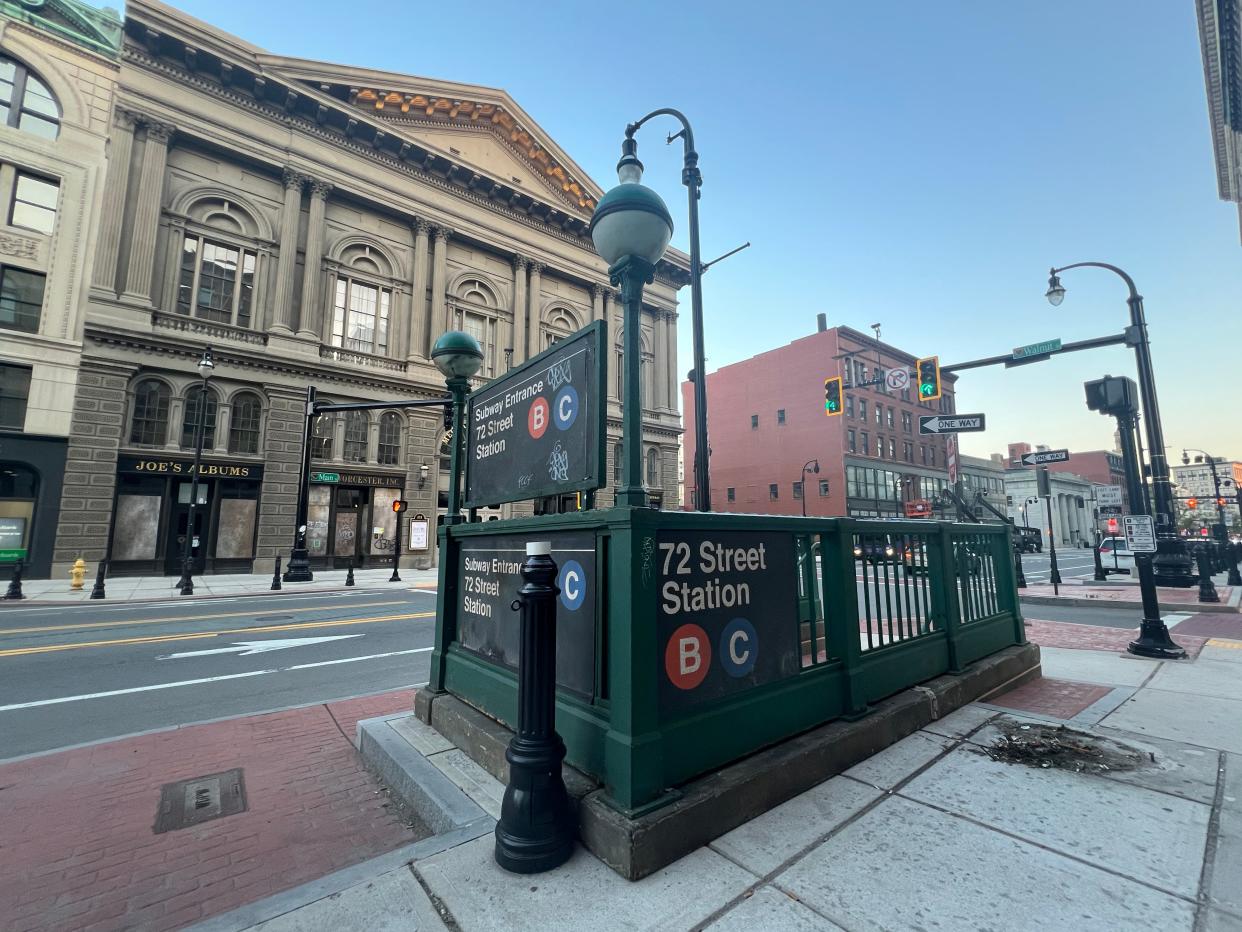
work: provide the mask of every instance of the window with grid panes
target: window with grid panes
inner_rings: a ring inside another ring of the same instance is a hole
[[[197,235],[187,234],[183,246],[179,272],[176,311],[181,314],[244,328],[251,328],[257,258],[256,251],[214,241]]]
[[[48,86],[18,61],[0,55],[0,123],[48,139],[56,139],[58,135],[60,114],[60,107]],[[42,4],[25,4],[35,9]]]
[[[166,444],[167,435],[170,392],[165,384],[156,380],[147,379],[141,382],[135,387],[135,396],[130,435],[130,443],[150,446]]]
[[[395,412],[385,412],[381,417],[377,453],[377,457],[379,465],[399,466],[400,456],[401,432],[401,417]]]
[[[180,445],[183,449],[195,449],[199,422],[200,406],[205,403],[203,426],[203,449],[208,450],[214,448],[218,400],[215,392],[208,388],[204,394],[203,386],[194,386],[187,392],[183,418]]]
[[[376,355],[387,354],[391,298],[391,290],[345,277],[338,277],[336,284],[333,313],[332,344],[349,350]]]
[[[819,494],[822,497],[829,495],[829,481],[825,479],[818,480]]]
[[[31,373],[31,367],[0,364],[0,427],[19,430],[23,429],[26,415]]]
[[[344,456],[345,461],[356,463],[365,463],[367,458],[367,447],[369,424],[369,419],[365,411],[348,411],[345,415]]]
[[[46,279],[43,274],[16,268],[0,266],[0,327],[34,333],[39,331]]]
[[[9,213],[9,221],[10,225],[50,235],[53,231],[56,217],[59,186],[56,181],[19,171],[16,176],[11,207]]]
[[[333,457],[335,416],[327,414],[321,414],[316,417],[313,425],[311,442],[312,458],[316,459],[329,460]]]
[[[229,427],[229,453],[249,455],[258,453],[262,406],[261,400],[256,395],[245,393],[235,397],[232,403]]]

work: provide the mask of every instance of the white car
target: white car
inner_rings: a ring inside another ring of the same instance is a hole
[[[1100,558],[1106,575],[1112,573],[1121,573],[1134,574],[1134,553],[1128,549],[1125,537],[1106,537],[1101,540],[1099,547]]]

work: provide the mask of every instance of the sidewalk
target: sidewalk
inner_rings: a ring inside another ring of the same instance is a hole
[[[1018,591],[1020,602],[1032,605],[1063,605],[1073,607],[1086,607],[1112,603],[1129,605],[1141,602],[1141,594],[1137,581],[1127,578],[1110,577],[1109,582],[1095,582],[1089,579],[1070,578],[1058,586],[1058,593],[1050,583],[1033,583]],[[1162,610],[1179,611],[1236,613],[1242,610],[1242,587],[1227,586],[1227,573],[1222,573],[1212,577],[1219,599],[1217,603],[1198,603],[1198,585],[1187,588],[1157,587],[1157,597]]]
[[[1225,636],[1174,632],[1195,659],[1157,662],[1117,652],[1135,631],[1046,621],[1031,621],[1029,636],[1042,645],[1045,678],[963,708],[640,882],[628,883],[581,848],[564,867],[546,874],[517,877],[495,866],[490,833],[407,865],[359,865],[351,882],[332,891],[298,890],[204,924],[204,930],[387,929],[677,930],[992,929],[1131,929],[1158,932],[1239,932],[1242,928],[1242,655],[1242,618],[1190,619],[1229,627]],[[477,767],[457,784],[493,817],[503,787]]]
[[[282,583],[282,590],[271,590],[272,576],[255,574],[228,574],[195,576],[193,596],[182,596],[176,586],[177,576],[108,577],[105,585],[107,601],[153,601],[326,592],[345,590],[346,569],[315,570],[313,581],[306,583]],[[22,587],[25,598],[20,601],[0,601],[0,606],[23,606],[31,602],[72,603],[88,601],[94,580],[88,577],[82,590],[72,591],[67,580],[23,580]],[[437,570],[400,569],[401,582],[389,583],[392,568],[354,570],[356,589],[433,588],[437,585]]]

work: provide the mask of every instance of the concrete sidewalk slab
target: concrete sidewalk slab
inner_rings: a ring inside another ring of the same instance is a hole
[[[333,929],[341,930],[364,929],[368,932],[447,932],[447,928],[408,867],[402,867],[312,904],[251,927],[254,932],[322,932]]]
[[[1210,812],[1210,807],[1138,787],[1096,779],[1093,775],[993,761],[975,747],[962,747],[914,779],[900,791],[902,795],[991,826],[1078,859],[1186,897],[1196,896]],[[1118,813],[1126,813],[1125,827],[1118,826]]]
[[[1242,700],[1242,672],[1235,663],[1201,658],[1192,665],[1165,664],[1152,678],[1150,686],[1154,689],[1211,696],[1228,699]],[[1242,731],[1242,722],[1238,726]]]
[[[881,790],[837,775],[830,779],[714,840],[709,846],[758,876],[767,876],[798,854],[809,848],[848,819],[882,796]]]
[[[1242,664],[1242,640],[1222,639],[1214,638],[1207,642],[1203,649],[1201,656],[1210,660]]]
[[[618,932],[622,930],[689,930],[747,891],[757,878],[714,851],[704,848],[639,881],[627,881],[578,845],[571,859],[559,870],[535,876],[506,873],[494,862],[494,837],[485,836],[416,864],[414,869],[463,930],[528,929],[544,932]]]
[[[1231,912],[1242,927],[1242,755],[1229,753],[1224,755],[1224,770],[1222,790],[1222,804],[1218,827],[1216,856],[1207,880],[1208,901],[1219,909]]]
[[[843,928],[818,914],[786,893],[766,884],[704,928],[704,932],[794,932],[844,932]]]
[[[865,784],[884,790],[891,789],[904,780],[914,771],[934,760],[953,746],[954,740],[937,735],[916,732],[843,772],[844,775]]]
[[[1207,748],[1214,748],[1242,755],[1242,701],[1154,689],[1150,686],[1141,690],[1103,720],[1103,724],[1123,730],[1181,741]]]
[[[1131,929],[1190,932],[1194,923],[1193,903],[900,796],[889,798],[774,879],[775,884],[832,921],[855,931],[892,932],[933,928],[1014,930]]]
[[[1114,654],[1096,650],[1083,650],[1053,647],[1041,647],[1041,666],[1045,677],[1110,686],[1139,686],[1153,674],[1161,662],[1126,654]]]

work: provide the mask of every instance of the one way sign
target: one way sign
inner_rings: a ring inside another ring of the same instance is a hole
[[[941,415],[919,416],[919,434],[937,434],[981,431],[985,430],[985,416],[981,414],[947,416]]]
[[[1064,462],[1070,460],[1070,452],[1066,449],[1027,453],[1023,454],[1021,458],[1024,465],[1035,466],[1051,463]]]

